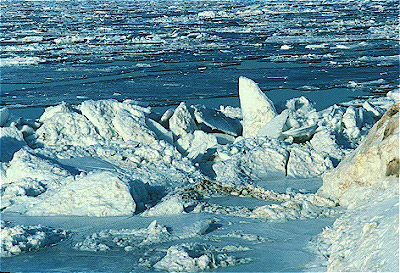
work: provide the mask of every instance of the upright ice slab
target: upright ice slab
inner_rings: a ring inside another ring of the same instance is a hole
[[[262,92],[256,83],[252,80],[245,77],[239,77],[239,93],[240,101],[243,117],[243,135],[245,138],[252,137],[256,137],[259,130],[263,127],[277,115],[273,102]]]

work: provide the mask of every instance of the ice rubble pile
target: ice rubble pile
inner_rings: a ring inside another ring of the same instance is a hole
[[[221,106],[218,110],[199,105],[188,105],[182,102],[176,109],[168,109],[163,115],[159,115],[131,100],[120,102],[114,100],[86,101],[74,107],[65,103],[47,109],[37,122],[11,116],[6,108],[1,108],[1,141],[2,209],[33,215],[81,215],[104,216],[128,215],[144,211],[149,215],[172,213],[162,205],[146,212],[161,200],[179,189],[212,179],[225,186],[250,186],[260,180],[289,177],[306,178],[318,176],[331,169],[352,149],[356,147],[372,125],[394,101],[394,93],[389,93],[385,98],[354,101],[346,105],[335,105],[318,112],[307,99],[302,97],[289,100],[279,114],[274,105],[252,80],[242,77],[238,80],[241,109]],[[183,204],[172,200],[177,213],[182,213],[186,210]]]
[[[333,170],[324,176],[324,182],[318,193],[336,200],[347,209],[346,213],[334,222],[333,227],[326,229],[317,239],[317,244],[329,258],[327,262],[328,271],[399,271],[399,254],[398,250],[399,242],[399,156],[399,113],[400,103],[396,102],[372,128],[363,142],[355,151],[350,154]]]
[[[222,248],[212,247],[214,246],[195,243],[177,244],[171,246],[165,250],[159,248],[160,243],[172,242],[184,239],[194,238],[208,233],[213,220],[201,220],[171,232],[166,226],[158,224],[155,219],[147,228],[113,230],[105,230],[89,235],[82,241],[76,243],[74,248],[85,251],[106,251],[120,249],[129,252],[133,252],[138,251],[142,253],[145,246],[146,252],[139,261],[144,266],[158,270],[167,271],[201,271],[249,262],[249,259],[238,259],[228,255],[224,252],[229,252],[242,250],[242,248],[235,246],[229,246]]]
[[[22,252],[33,251],[56,243],[62,240],[67,236],[67,232],[57,229],[53,229],[45,227],[39,226],[34,226],[14,225],[9,222],[1,220],[1,256],[4,257],[20,254]]]

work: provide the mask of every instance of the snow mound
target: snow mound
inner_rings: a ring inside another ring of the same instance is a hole
[[[381,192],[377,192],[373,195],[362,202],[358,202],[354,209],[350,209],[342,216],[336,220],[332,227],[328,227],[319,235],[314,240],[314,247],[318,246],[319,254],[329,258],[325,262],[327,267],[327,271],[342,272],[353,272],[357,271],[362,272],[399,272],[399,231],[398,227],[399,219],[399,205],[398,186],[393,186]]]
[[[9,222],[1,220],[1,257],[5,257],[19,254],[23,252],[36,251],[43,247],[50,246],[64,239],[67,235],[66,231],[44,227],[40,226],[42,225],[34,226],[14,225]]]
[[[142,182],[138,181],[130,181],[111,172],[95,172],[71,182],[57,190],[47,192],[38,197],[40,201],[27,211],[27,215],[67,215],[90,216],[112,216],[131,215],[136,211],[137,203],[143,202],[146,198],[147,192]]]
[[[392,183],[398,183],[399,169],[399,111],[400,103],[395,103],[371,129],[364,141],[355,151],[350,154],[339,164],[337,168],[324,175],[324,182],[318,193],[322,195],[339,201],[341,205],[348,206],[365,196],[367,191],[387,188]]]
[[[195,272],[209,270],[238,264],[248,262],[248,259],[237,259],[226,254],[218,254],[216,248],[210,245],[206,245],[197,243],[185,243],[187,244],[175,245],[170,247],[167,251],[167,255],[154,265],[155,270],[174,272]]]
[[[247,138],[250,137],[255,137],[260,129],[270,121],[277,115],[273,102],[263,93],[255,82],[250,79],[243,77],[239,77],[239,93],[240,101],[243,117],[243,137]]]

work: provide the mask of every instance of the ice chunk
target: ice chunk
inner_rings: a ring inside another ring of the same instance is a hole
[[[171,144],[173,144],[173,135],[171,131],[169,131],[162,126],[162,125],[155,121],[149,118],[145,120],[147,121],[146,122],[147,126],[157,135],[159,139],[165,140],[167,142]]]
[[[218,147],[217,152],[218,157],[213,166],[212,167],[217,176],[216,179],[218,182],[230,184],[246,184],[252,180],[281,178],[286,176],[286,166],[289,155],[287,144],[274,139],[264,138],[257,138],[253,139],[243,139],[231,145],[220,147]]]
[[[208,135],[210,135],[215,136],[217,140],[217,143],[222,145],[231,144],[235,141],[235,138],[232,136],[227,134],[219,133],[212,133]]]
[[[168,127],[169,125],[169,120],[172,116],[174,113],[174,109],[172,108],[168,108],[170,109],[167,109],[161,117],[160,119],[160,123],[165,127]]]
[[[319,175],[332,168],[333,168],[332,162],[326,157],[324,157],[312,149],[308,149],[307,147],[302,147],[298,145],[292,145],[290,148],[290,152],[289,159],[287,165],[287,176],[301,178],[306,178],[315,177]]]
[[[279,48],[282,50],[288,50],[294,48],[292,46],[288,45],[283,45]]]
[[[189,110],[184,102],[183,102],[175,109],[174,113],[169,120],[169,127],[172,132],[177,136],[183,136],[189,133],[193,133],[197,128],[192,114]]]
[[[40,196],[40,201],[26,212],[29,215],[67,215],[90,216],[113,216],[132,215],[136,210],[136,200],[140,201],[147,197],[138,195],[146,191],[142,182],[138,181],[128,181],[114,173],[108,172],[96,172],[80,178],[71,182],[55,191],[48,191]]]
[[[285,109],[283,112],[274,118],[264,126],[258,130],[258,136],[265,136],[273,138],[278,138],[280,137],[289,115],[289,110]]]
[[[155,140],[155,134],[148,128],[145,121],[146,115],[150,112],[150,108],[145,108],[135,104],[131,101],[125,101],[121,103],[114,100],[102,100],[96,101],[88,100],[90,101],[85,101],[80,105],[80,109],[83,115],[93,124],[100,135],[104,138],[110,140],[120,137],[125,141],[134,141],[147,144]]]
[[[287,121],[286,128],[284,128],[284,131],[293,128],[308,127],[306,126],[314,125],[320,117],[320,114],[316,110],[310,101],[304,97],[295,98],[291,99],[286,102],[286,106],[289,111],[289,116]]]
[[[23,135],[16,127],[12,126],[13,127],[0,127],[0,161],[5,162],[7,162],[11,160],[15,152],[16,152],[26,145],[26,144],[24,140]]]
[[[15,154],[6,171],[6,178],[4,182],[10,183],[15,182],[26,179],[33,179],[39,181],[47,187],[45,188],[56,188],[64,184],[65,178],[72,175],[72,173],[53,160],[49,159],[42,155],[36,153],[32,150],[22,149]]]
[[[179,197],[175,196],[167,196],[167,197],[163,199],[160,203],[153,207],[143,213],[142,212],[142,216],[158,216],[173,215],[180,214],[184,213],[184,208],[182,200]]]
[[[277,114],[273,102],[263,93],[255,82],[250,79],[243,77],[239,77],[239,93],[240,101],[243,117],[243,135],[245,138],[252,137],[256,137],[259,130],[275,117]]]
[[[4,107],[0,108],[0,127],[1,127],[5,126],[10,117],[9,111],[7,107]]]
[[[318,153],[324,156],[328,156],[334,159],[334,165],[342,160],[347,151],[347,150],[340,148],[337,141],[336,136],[333,130],[325,128],[315,133],[310,141],[312,148]]]
[[[188,244],[174,245],[169,248],[165,257],[163,258],[154,265],[154,268],[158,270],[173,272],[196,272],[208,270],[220,267],[223,267],[237,264],[245,262],[244,260],[236,259],[225,254],[216,254],[217,250],[216,248],[210,245],[205,245],[194,243],[190,243]]]
[[[199,162],[201,161],[202,157],[206,154],[208,149],[216,147],[218,143],[216,137],[212,134],[208,134],[200,130],[196,130],[193,134],[187,134],[178,139],[177,143],[180,149],[186,152],[188,157],[194,161]]]
[[[96,129],[91,122],[90,122],[83,116],[71,110],[64,105],[60,105],[52,108],[47,108],[45,112],[40,119],[44,123],[36,132],[38,138],[36,142],[48,145],[61,145],[65,144],[72,145],[80,145],[85,146],[102,143],[105,139],[98,134]]]
[[[281,135],[283,138],[283,139],[291,137],[293,138],[295,142],[304,142],[310,139],[315,132],[318,126],[317,124],[307,126],[298,128],[293,128],[289,130],[282,132]]]
[[[58,229],[54,229],[46,227],[39,226],[34,226],[14,225],[9,222],[1,220],[1,257],[5,257],[19,254],[23,252],[36,251],[41,248],[55,244],[67,237],[67,232]]]
[[[230,118],[226,116],[221,112],[198,105],[194,105],[190,106],[194,109],[194,115],[198,124],[204,124],[210,128],[210,129],[219,131],[230,135],[237,136],[241,134],[242,128],[241,124],[239,120]]]

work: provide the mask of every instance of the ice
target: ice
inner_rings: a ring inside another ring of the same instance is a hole
[[[169,120],[169,127],[172,132],[177,136],[183,136],[189,133],[193,133],[197,128],[197,126],[195,123],[193,114],[191,113],[184,102],[183,102],[175,109],[174,113]]]
[[[240,101],[243,117],[243,136],[247,138],[257,136],[258,130],[264,126],[270,121],[277,115],[273,102],[263,93],[255,82],[250,79],[243,77],[239,77],[239,93]]]
[[[399,130],[398,113],[399,103],[395,103],[371,129],[363,142],[355,151],[350,154],[331,172],[325,174],[323,186],[319,190],[320,194],[340,201],[341,205],[348,206],[356,200],[363,197],[369,189],[374,189],[385,188],[391,183],[396,182],[398,174],[399,150],[398,146]],[[363,192],[362,196],[358,196],[359,192]]]
[[[321,255],[329,256],[324,265],[328,271],[344,272],[353,271],[363,271],[367,272],[378,271],[398,271],[399,265],[399,256],[398,252],[399,242],[398,224],[399,218],[398,209],[398,185],[392,185],[386,189],[378,191],[369,196],[364,196],[363,201],[355,202],[351,209],[347,210],[343,215],[336,220],[332,227],[328,227],[314,239],[314,244],[320,249],[316,252]]]
[[[148,118],[147,120],[146,118],[146,125],[156,134],[158,138],[164,140],[170,144],[173,144],[173,136],[172,132],[167,130],[160,124],[152,119]]]
[[[240,135],[242,131],[242,127],[238,119],[233,119],[224,115],[224,114],[218,111],[201,106],[197,105],[190,106],[194,109],[194,115],[196,119],[197,123],[206,125],[208,127],[212,130],[216,130],[230,135],[236,136]]]
[[[333,167],[331,160],[329,158],[318,153],[314,150],[312,148],[308,149],[295,144],[290,147],[289,159],[287,163],[287,176],[302,178],[314,177],[318,176],[322,174]]]
[[[259,129],[258,134],[258,136],[265,136],[273,138],[279,138],[281,135],[284,127],[289,116],[289,111],[290,110],[286,109],[281,113],[275,117],[263,127]]]
[[[153,141],[156,135],[147,127],[145,120],[146,116],[151,110],[138,105],[131,101],[125,101],[121,103],[113,100],[102,100],[100,101],[86,101],[81,104],[79,108],[83,116],[87,118],[95,127],[99,134],[106,139],[111,140],[118,137],[123,139],[125,141],[135,141],[141,143],[149,143]]]
[[[179,197],[175,196],[167,196],[167,197],[163,199],[160,203],[141,214],[144,216],[150,217],[151,216],[175,215],[184,213],[184,206],[182,201]]]
[[[200,130],[196,130],[193,134],[187,134],[183,136],[177,141],[178,147],[186,153],[187,157],[191,159],[195,162],[200,162],[205,154],[206,155],[208,150],[212,148],[216,148],[217,144],[218,144],[216,136],[212,134],[208,134]]]
[[[7,107],[1,107],[0,110],[0,127],[6,126],[5,125],[9,119],[10,117],[9,111]]]
[[[14,255],[18,255],[24,252],[33,251],[37,251],[41,248],[47,247],[55,244],[59,242],[67,237],[67,232],[59,229],[54,229],[47,227],[42,227],[41,225],[33,226],[16,225],[6,221],[1,220],[1,257],[5,257]]]
[[[317,124],[313,124],[313,125],[306,126],[298,128],[293,128],[288,130],[281,133],[281,137],[283,137],[285,139],[290,138],[294,139],[295,142],[304,142],[310,139],[313,135],[318,127]]]
[[[283,45],[279,48],[282,50],[288,50],[294,48],[292,46],[288,45]]]
[[[9,126],[11,127],[0,127],[0,161],[5,162],[9,162],[13,157],[14,153],[26,145],[22,132],[18,130],[18,128],[14,126]]]
[[[226,254],[216,254],[217,249],[210,245],[204,245],[196,243],[184,244],[171,246],[167,251],[167,255],[154,265],[154,268],[158,270],[173,272],[195,272],[209,270],[221,267],[230,266],[241,263],[246,262],[246,260],[236,259]]]
[[[132,215],[138,206],[137,203],[141,203],[147,199],[147,192],[142,182],[137,180],[130,181],[111,172],[94,172],[70,182],[66,185],[58,190],[46,192],[39,197],[40,201],[27,210],[27,215],[66,215],[89,216],[111,216]]]

